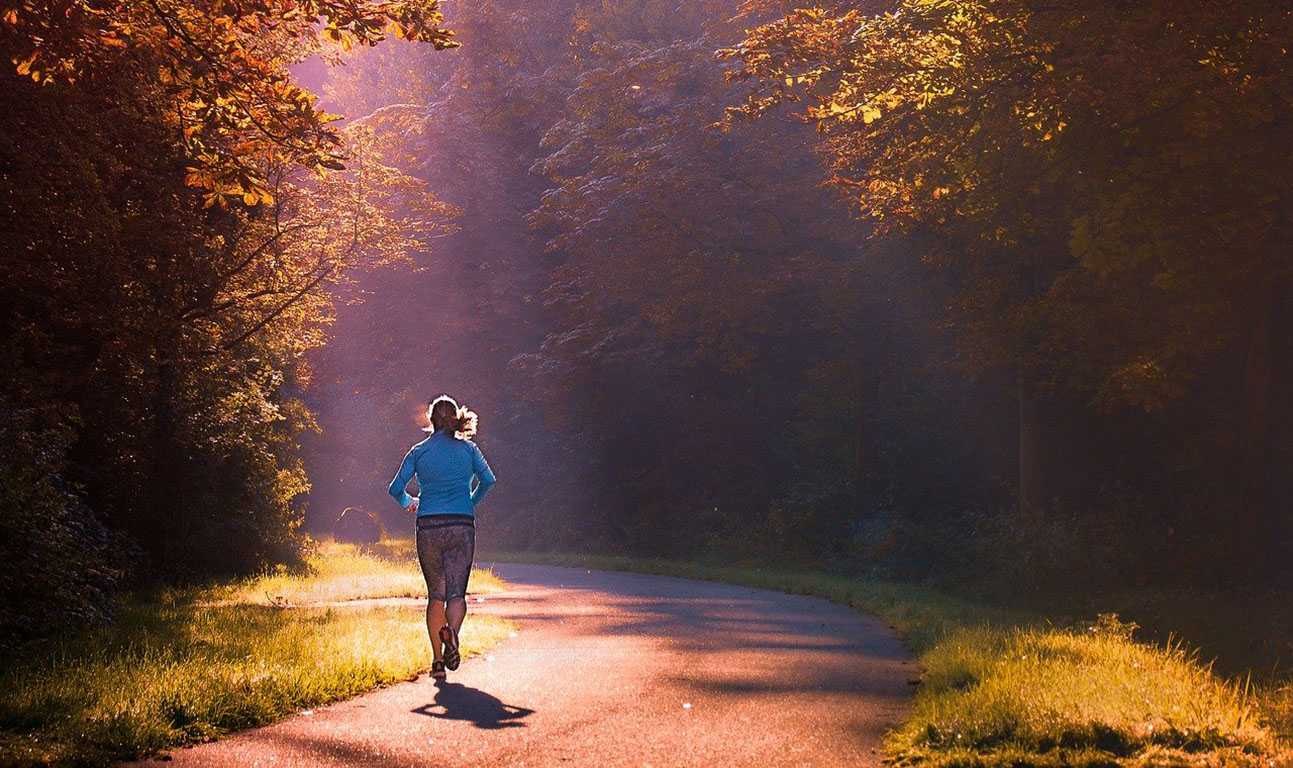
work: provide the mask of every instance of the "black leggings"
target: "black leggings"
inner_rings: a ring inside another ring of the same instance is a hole
[[[473,520],[469,516],[455,515],[426,515],[418,518],[416,541],[418,557],[428,590],[429,599],[445,601],[457,598],[465,598],[474,552],[475,529]]]

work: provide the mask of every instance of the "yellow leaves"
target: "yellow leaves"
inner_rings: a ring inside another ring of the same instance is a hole
[[[14,58],[13,62],[16,66],[16,73],[22,76],[30,76],[33,81],[39,82],[42,74],[35,64],[39,55],[39,50],[33,52],[24,58]]]
[[[226,195],[220,191],[212,190],[203,194],[203,204],[205,208],[210,208],[217,205],[222,211],[228,209]]]
[[[340,29],[334,21],[322,30],[322,35],[337,44],[341,46],[344,51],[350,51],[353,47],[353,43],[349,34],[344,30]]]
[[[274,198],[268,190],[262,189],[251,189],[244,192],[242,197],[244,204],[251,206],[255,206],[261,203],[274,204]]]
[[[863,120],[864,124],[869,124],[881,118],[882,114],[881,110],[869,105],[863,107],[861,111],[861,116]]]

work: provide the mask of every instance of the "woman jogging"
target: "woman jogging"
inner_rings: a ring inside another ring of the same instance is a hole
[[[466,591],[474,554],[474,508],[497,481],[479,448],[470,439],[476,432],[477,416],[445,394],[428,403],[431,435],[408,451],[388,491],[408,513],[416,515],[416,548],[428,591],[427,627],[433,650],[432,678],[444,679],[446,669],[456,670],[460,662],[458,635],[466,614]],[[419,496],[409,496],[405,487],[415,475],[418,481]]]

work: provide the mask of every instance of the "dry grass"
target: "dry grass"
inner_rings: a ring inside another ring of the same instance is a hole
[[[409,588],[409,564],[369,553],[349,545],[325,544],[311,557],[312,574],[274,574],[198,591],[176,591],[126,605],[112,624],[57,644],[27,650],[0,668],[0,765],[97,765],[153,754],[182,744],[211,739],[233,730],[262,725],[300,711],[413,677],[429,668],[430,652],[421,605],[318,605],[339,600],[415,596],[425,591]],[[503,619],[472,615],[464,626],[461,643],[466,656],[477,654],[507,636],[516,625]],[[482,572],[476,584],[498,586],[497,578]]]

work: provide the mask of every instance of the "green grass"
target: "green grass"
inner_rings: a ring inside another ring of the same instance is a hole
[[[889,736],[888,750],[901,764],[945,766],[976,765],[1012,765],[1025,758],[1030,765],[1205,765],[1224,759],[1236,764],[1261,765],[1280,751],[1272,733],[1258,722],[1257,702],[1238,686],[1221,681],[1181,649],[1163,649],[1131,641],[1125,634],[1105,630],[1084,632],[1051,628],[980,628],[957,631],[920,656],[927,675],[916,700],[913,717]]]
[[[421,605],[319,605],[347,599],[415,596],[425,591],[408,588],[409,562],[382,557],[347,545],[327,544],[311,557],[312,573],[279,573],[199,590],[172,591],[125,604],[114,622],[63,642],[28,649],[5,661],[0,672],[0,765],[98,765],[152,754],[187,743],[211,739],[234,730],[266,724],[296,712],[414,677],[429,668],[430,654]],[[505,637],[516,625],[498,618],[469,616],[461,637],[465,655],[475,655]],[[498,580],[487,572],[473,574],[473,586],[498,586]]]
[[[789,572],[640,558],[497,552],[494,559],[653,573],[726,582],[822,597],[878,616],[902,635],[925,671],[908,718],[886,737],[886,756],[897,765],[952,767],[1069,766],[1085,768],[1157,766],[1280,766],[1289,764],[1293,699],[1288,683],[1273,679],[1260,689],[1215,675],[1210,666],[1177,642],[1152,644],[1135,640],[1131,626],[1108,614],[1085,624],[1037,612],[976,603],[918,585],[864,581],[806,572]],[[1168,613],[1180,619],[1192,615],[1182,604]]]

